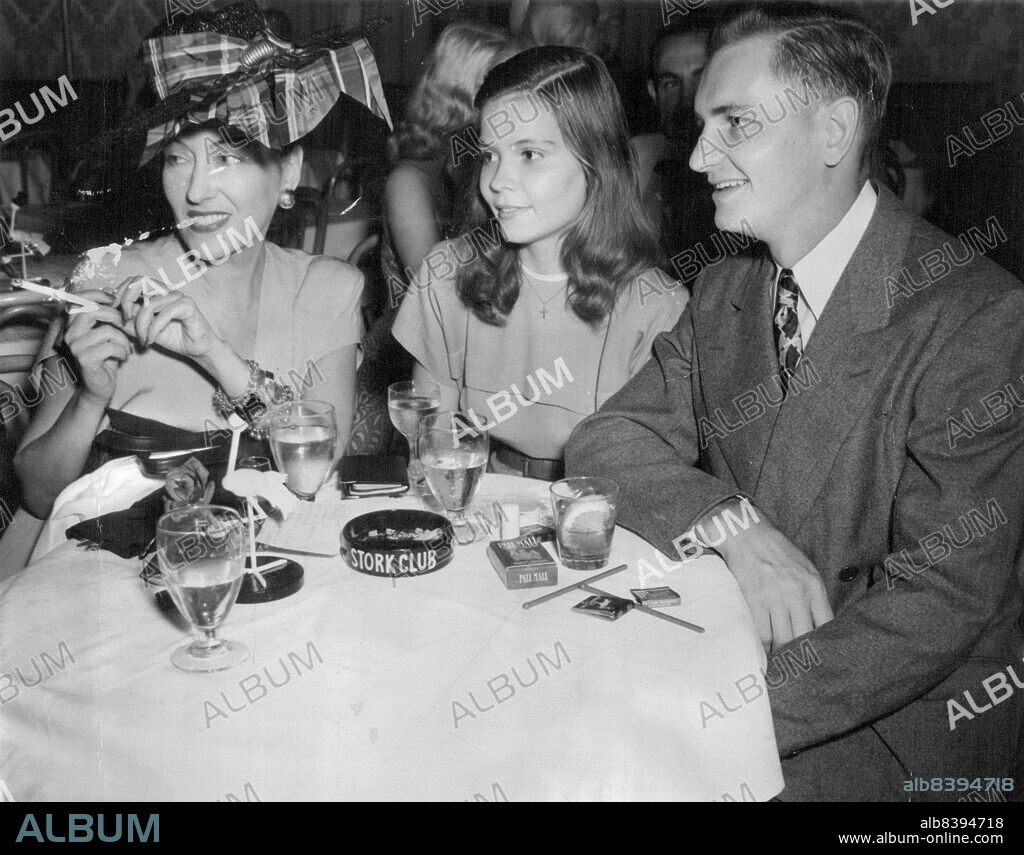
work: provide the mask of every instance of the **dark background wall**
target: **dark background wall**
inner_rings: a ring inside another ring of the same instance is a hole
[[[895,51],[897,80],[906,81],[975,81],[1024,90],[1024,66],[1021,51],[1024,4],[1016,0],[960,0],[932,15],[922,14],[913,27],[908,0],[855,0],[837,4],[858,9],[879,28]],[[373,39],[375,46],[387,46],[378,57],[385,79],[394,83],[406,79],[428,50],[433,36],[446,22],[463,16],[507,22],[509,2],[429,0],[437,8],[452,7],[438,16],[429,12],[423,0],[270,0],[260,5],[282,9],[290,16],[299,34],[332,24],[347,25],[377,15],[391,16],[393,22]],[[70,45],[75,79],[113,79],[122,75],[142,36],[166,16],[168,0],[68,0]],[[51,79],[65,72],[61,0],[0,0],[0,79]],[[648,45],[663,19],[663,6],[659,0],[624,0],[625,20],[620,33],[619,58],[631,73],[642,67],[644,56],[636,48]],[[228,5],[224,0],[213,0],[210,9]],[[673,7],[666,4],[665,13],[672,14]]]
[[[1020,212],[1024,204],[1024,128],[1020,128],[970,157],[960,157],[951,168],[947,151],[951,134],[962,138],[965,124],[985,140],[980,118],[1010,100],[1024,117],[1024,0],[960,0],[912,23],[911,4],[904,0],[853,0],[835,4],[858,10],[877,27],[893,51],[895,82],[890,109],[890,133],[908,144],[927,167],[937,200],[929,214],[941,227],[958,234],[995,216],[1012,238],[991,254],[1001,263],[1024,275],[1024,234]],[[141,37],[165,18],[170,0],[65,0],[68,24],[65,28],[61,0],[0,0],[0,110],[68,72],[80,99],[34,126],[66,146],[85,140],[122,116],[131,84],[142,76],[136,58]],[[261,5],[279,8],[290,16],[298,36],[329,25],[353,26],[378,15],[392,20],[371,37],[394,115],[400,114],[402,98],[441,27],[462,17],[507,25],[510,3],[482,0],[364,0],[263,0]],[[679,7],[646,0],[600,0],[605,5],[623,11],[614,62],[634,132],[649,131],[653,118],[643,87],[648,48],[665,14]],[[383,132],[355,113],[350,137],[378,142]],[[223,8],[226,0],[212,0],[210,8]],[[450,7],[437,15],[427,7]]]

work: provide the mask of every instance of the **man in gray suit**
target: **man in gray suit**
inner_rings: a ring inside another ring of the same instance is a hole
[[[766,676],[786,785],[782,799],[994,799],[992,778],[1002,798],[1012,799],[1024,784],[1019,773],[1024,681],[1021,647],[1022,592],[1014,567],[1024,526],[1024,287],[982,256],[981,240],[950,238],[908,212],[890,192],[867,181],[867,154],[875,144],[891,76],[886,47],[856,19],[828,11],[796,13],[770,8],[744,12],[717,30],[695,103],[703,129],[690,163],[713,184],[717,227],[759,236],[765,251],[725,260],[704,271],[677,329],[660,337],[645,369],[576,430],[565,452],[568,473],[610,476],[621,484],[619,521],[669,554],[694,527],[714,544],[737,581],[775,663],[798,651],[807,668],[782,680],[771,668]],[[985,237],[1003,233],[992,219]],[[721,525],[729,511],[742,525]]]

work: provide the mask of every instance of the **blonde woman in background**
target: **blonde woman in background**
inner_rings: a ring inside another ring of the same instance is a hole
[[[474,96],[488,70],[514,51],[502,30],[469,23],[455,23],[445,28],[424,63],[422,73],[406,104],[405,115],[388,141],[392,169],[385,183],[381,265],[387,297],[385,308],[363,340],[363,360],[359,368],[357,399],[348,453],[353,454],[375,454],[387,452],[396,438],[387,411],[387,389],[390,384],[411,378],[411,358],[391,337],[391,326],[402,297],[431,247],[450,235],[459,224],[453,222],[475,159],[472,152],[475,135],[467,135],[453,157],[453,137],[474,126],[478,115],[473,105]]]
[[[417,271],[431,247],[450,234],[455,207],[462,190],[460,172],[468,171],[470,156],[453,155],[452,136],[476,124],[477,114],[472,101],[488,70],[512,52],[507,38],[500,30],[471,23],[456,23],[445,28],[424,64],[422,74],[407,103],[404,118],[388,141],[389,155],[393,167],[386,181],[384,196],[385,225],[381,262],[394,298],[393,276],[408,284],[411,271]]]
[[[513,0],[510,12],[511,31],[520,35],[534,45],[560,45],[575,46],[599,55],[604,59],[604,27],[607,23],[606,10],[610,17],[612,10],[608,0],[601,4],[596,0]]]

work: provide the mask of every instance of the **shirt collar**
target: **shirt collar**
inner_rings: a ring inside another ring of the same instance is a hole
[[[865,232],[876,208],[877,194],[870,182],[866,181],[854,203],[840,221],[812,250],[793,266],[793,275],[800,288],[801,293],[814,318],[818,319]]]

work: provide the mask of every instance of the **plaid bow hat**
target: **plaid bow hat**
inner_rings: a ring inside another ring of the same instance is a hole
[[[144,165],[188,124],[200,124],[213,120],[240,130],[247,138],[279,151],[304,136],[320,123],[342,94],[354,99],[392,126],[374,56],[364,37],[348,42],[352,34],[365,33],[388,19],[375,19],[358,30],[336,35],[336,27],[298,46],[284,41],[267,28],[264,17],[252,0],[243,0],[214,13],[197,12],[157,31],[157,35],[144,41],[143,55],[161,102],[135,117],[122,132],[147,130],[145,148],[139,165]]]

